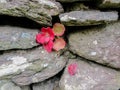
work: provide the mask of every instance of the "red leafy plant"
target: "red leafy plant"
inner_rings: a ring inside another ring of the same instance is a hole
[[[58,51],[64,48],[66,44],[66,43],[62,37],[61,37],[64,33],[65,32],[65,28],[63,24],[57,23],[56,22],[53,26],[53,28],[47,27],[46,29],[45,27],[41,28],[41,32],[36,35],[36,42],[43,45],[44,49],[48,51],[49,52],[51,52],[54,48],[54,50]]]
[[[75,63],[71,63],[73,64],[68,65],[68,73],[72,76],[76,74],[77,70],[77,64]]]

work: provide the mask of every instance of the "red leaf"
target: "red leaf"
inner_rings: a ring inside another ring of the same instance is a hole
[[[55,35],[58,36],[62,36],[64,34],[65,30],[65,29],[64,25],[59,23],[55,23],[53,26],[53,30]]]
[[[47,44],[43,44],[44,49],[48,51],[49,52],[51,52],[53,47],[53,41],[51,39]]]
[[[53,47],[54,50],[58,51],[64,48],[66,44],[66,43],[63,38],[59,38],[55,40]]]
[[[45,44],[49,42],[50,40],[54,40],[54,34],[53,30],[49,27],[45,28],[44,27],[41,29],[41,33],[38,33],[36,36],[36,41],[41,44]]]
[[[73,74],[74,76],[77,70],[77,64],[75,63],[71,64],[68,66],[68,73],[72,76]]]

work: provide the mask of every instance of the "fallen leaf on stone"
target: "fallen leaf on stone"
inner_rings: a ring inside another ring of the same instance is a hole
[[[55,35],[58,36],[62,36],[64,34],[65,30],[65,29],[64,25],[59,23],[55,23],[53,26],[53,30]]]
[[[72,76],[76,74],[77,68],[77,64],[75,63],[71,63],[73,64],[68,65],[68,73]]]
[[[41,44],[45,44],[49,42],[50,41],[54,40],[54,34],[53,30],[49,27],[45,28],[44,26],[41,30],[41,33],[39,33],[36,35],[36,39],[37,43]]]
[[[45,50],[48,50],[46,51],[51,52],[53,47],[53,41],[55,37],[54,34],[53,30],[49,27],[45,28],[44,27],[41,29],[41,33],[39,33],[36,35],[36,39],[37,43],[42,44]]]
[[[66,44],[66,43],[63,38],[59,38],[55,40],[53,47],[54,50],[58,51],[64,48]]]
[[[53,47],[53,41],[51,39],[47,44],[43,44],[44,49],[48,51],[49,52],[51,52]]]

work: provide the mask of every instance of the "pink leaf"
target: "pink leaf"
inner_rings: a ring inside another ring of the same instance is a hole
[[[65,30],[65,29],[64,25],[59,23],[55,23],[53,26],[53,30],[55,35],[58,36],[62,36],[64,34]]]
[[[59,38],[55,40],[53,47],[54,50],[58,51],[64,48],[66,44],[66,43],[63,38]]]
[[[44,49],[48,51],[49,52],[51,52],[53,47],[53,41],[51,39],[48,43],[44,44],[43,45]]]
[[[53,30],[49,27],[45,28],[44,27],[41,29],[41,33],[39,33],[36,35],[36,39],[37,43],[41,44],[45,44],[49,42],[50,40],[54,40],[54,34]]]
[[[75,63],[71,64],[68,66],[68,73],[72,76],[73,74],[74,76],[77,70],[77,64]]]

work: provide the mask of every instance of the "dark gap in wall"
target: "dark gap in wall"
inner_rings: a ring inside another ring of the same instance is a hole
[[[4,52],[5,51],[0,51],[0,55],[2,55]]]
[[[97,8],[101,11],[118,11],[119,13],[119,9],[117,8]]]
[[[119,19],[120,21],[120,10],[118,10]]]
[[[29,28],[36,29],[41,28],[41,25],[34,21],[24,17],[16,17],[5,15],[0,15],[0,20],[1,20],[0,22],[0,26],[6,25],[20,27]]]
[[[53,16],[52,19],[52,24],[54,25],[56,23],[60,23],[60,21],[59,16]]]
[[[101,0],[92,0],[84,4],[87,6],[89,6],[89,9],[93,10],[93,9],[97,10],[98,9],[97,6],[100,2],[101,4]]]
[[[30,90],[34,90],[33,89],[32,85],[33,87],[32,83],[30,86],[29,84]]]
[[[89,3],[88,5],[89,2],[85,1],[87,2],[83,2],[79,1],[74,3],[73,2],[69,3],[62,3],[63,7],[65,12],[69,12],[68,9],[70,9],[72,5],[77,4],[78,3],[83,4],[89,7]]]
[[[66,27],[67,33],[68,34],[77,32],[87,30],[85,29],[97,28],[97,27],[101,28],[106,26],[106,24],[99,24],[101,25],[97,25],[85,26],[68,26]],[[69,31],[68,32],[68,30],[69,30]]]

